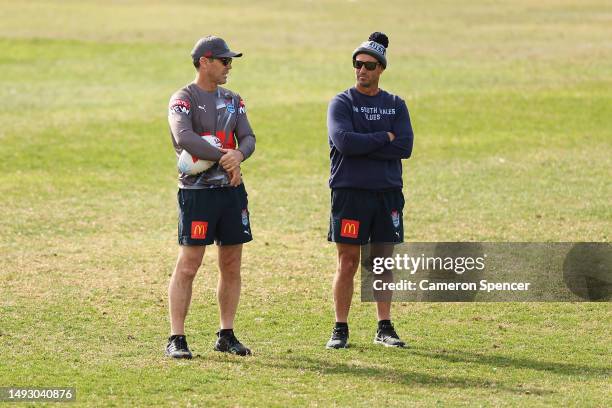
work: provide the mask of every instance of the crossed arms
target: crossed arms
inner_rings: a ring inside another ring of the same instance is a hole
[[[352,115],[351,107],[339,99],[333,99],[329,106],[327,119],[328,133],[333,144],[344,156],[365,156],[372,159],[381,160],[390,160],[405,159],[410,157],[413,145],[413,133],[407,107],[403,101],[399,104],[396,116],[390,131],[382,131],[367,133],[355,132],[353,127],[351,115]]]

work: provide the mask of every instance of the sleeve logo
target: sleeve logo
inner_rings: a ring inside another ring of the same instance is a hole
[[[244,102],[242,98],[241,98],[239,102],[239,114],[245,114],[246,112],[246,107]]]
[[[185,100],[177,99],[173,101],[170,103],[169,114],[179,113],[187,114],[187,116],[190,112],[191,107],[189,102]]]

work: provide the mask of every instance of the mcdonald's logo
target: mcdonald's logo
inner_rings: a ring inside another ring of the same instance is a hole
[[[359,226],[360,222],[356,220],[342,219],[341,222],[341,231],[340,236],[344,237],[353,238],[357,238],[359,231]]]
[[[191,238],[196,239],[205,239],[207,234],[208,222],[200,221],[193,221],[191,225]]]

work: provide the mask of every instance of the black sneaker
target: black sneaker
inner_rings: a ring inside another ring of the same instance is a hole
[[[374,341],[374,343],[383,345],[387,347],[398,347],[402,348],[407,345],[402,341],[400,339],[391,323],[381,325],[378,329]]]
[[[348,348],[348,344],[349,332],[348,327],[334,327],[331,337],[327,343],[326,346],[327,349],[335,349]]]
[[[232,331],[228,334],[221,335],[219,330],[216,334],[217,334],[218,338],[215,344],[214,351],[225,352],[242,356],[251,355],[251,350],[240,343],[241,342],[237,339]]]
[[[179,358],[192,359],[192,354],[188,347],[185,335],[172,335],[168,340],[165,352],[166,356],[179,359]]]

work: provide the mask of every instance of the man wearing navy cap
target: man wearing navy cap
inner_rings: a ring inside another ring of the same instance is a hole
[[[245,103],[239,95],[218,85],[226,84],[233,58],[242,57],[241,53],[232,52],[222,38],[208,35],[198,41],[191,52],[192,62],[197,72],[195,80],[172,95],[169,105],[169,122],[172,141],[177,159],[184,149],[195,158],[216,162],[213,166],[202,173],[191,175],[179,171],[177,200],[179,211],[178,233],[179,255],[168,289],[171,326],[171,334],[166,347],[166,355],[176,358],[193,358],[187,344],[184,325],[191,299],[193,281],[202,261],[206,246],[216,242],[218,248],[219,278],[217,292],[220,315],[220,325],[214,350],[240,355],[248,355],[252,352],[237,340],[233,330],[234,319],[238,305],[241,286],[241,264],[242,244],[252,240],[247,195],[241,176],[240,166],[255,150],[255,137],[247,118]],[[212,136],[217,138],[221,148],[208,143],[202,136]]]
[[[402,217],[404,204],[401,160],[410,157],[413,144],[413,133],[407,106],[402,99],[379,88],[379,79],[387,66],[386,52],[389,38],[383,33],[375,32],[353,52],[352,57],[356,80],[355,86],[339,94],[330,102],[327,119],[331,166],[330,184],[332,204],[328,240],[336,243],[338,263],[333,285],[336,324],[326,347],[332,349],[347,348],[349,335],[348,318],[353,292],[353,280],[359,264],[361,246],[368,244],[393,244],[403,242],[403,222]],[[375,292],[378,324],[374,342],[389,347],[404,347],[391,322],[391,307],[390,296],[378,296]]]

